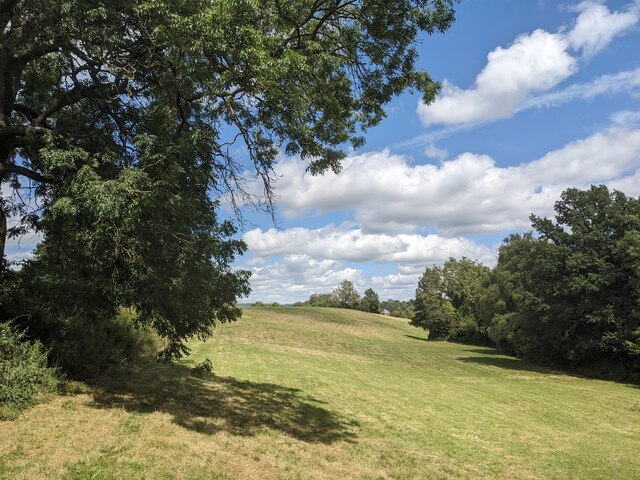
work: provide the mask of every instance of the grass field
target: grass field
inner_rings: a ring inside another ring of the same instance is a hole
[[[7,479],[139,479],[391,479],[502,478],[507,479],[640,478],[640,390],[638,386],[580,378],[537,367],[486,348],[424,341],[423,332],[407,325],[407,321],[346,310],[298,308],[246,308],[242,321],[217,328],[214,338],[204,343],[193,343],[193,356],[176,366],[147,365],[92,386],[74,385],[69,391],[25,412],[17,421],[0,422],[0,478]],[[215,365],[212,378],[195,377],[189,367],[207,358]]]

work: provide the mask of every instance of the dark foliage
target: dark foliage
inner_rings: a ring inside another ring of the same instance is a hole
[[[56,372],[47,366],[47,356],[39,342],[30,342],[12,324],[0,322],[0,420],[13,418],[24,408],[35,403],[41,395],[55,391],[57,383]]]
[[[592,186],[589,190],[567,189],[555,205],[556,219],[530,217],[536,233],[515,234],[506,239],[500,249],[497,266],[489,273],[484,273],[480,282],[474,277],[466,276],[461,284],[448,282],[446,268],[431,267],[425,271],[417,290],[417,313],[411,323],[430,330],[429,338],[483,343],[488,340],[505,353],[512,354],[540,363],[569,369],[596,376],[640,380],[640,199],[629,198],[619,191],[610,192],[606,186]],[[466,292],[463,297],[456,297],[456,292]]]

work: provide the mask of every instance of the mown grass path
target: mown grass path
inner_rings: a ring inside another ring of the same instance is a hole
[[[534,366],[486,348],[424,341],[422,333],[402,320],[344,310],[293,308],[250,308],[239,322],[218,328],[213,340],[192,343],[193,356],[176,366],[146,366],[79,391],[61,395],[26,412],[18,421],[0,423],[0,478],[130,479],[134,478],[219,479],[424,479],[453,478],[557,479],[640,478],[640,390],[639,386],[581,378]],[[214,363],[214,377],[194,377],[188,367],[207,358]]]

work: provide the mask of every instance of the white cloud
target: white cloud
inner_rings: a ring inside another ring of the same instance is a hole
[[[366,234],[345,224],[337,227],[329,226],[317,229],[293,228],[282,230],[271,229],[264,231],[260,229],[251,230],[243,236],[252,255],[258,258],[253,267],[251,281],[252,291],[249,301],[260,300],[266,302],[290,302],[307,299],[311,293],[330,293],[341,281],[347,279],[353,281],[360,293],[371,286],[383,298],[409,299],[413,296],[419,277],[426,266],[442,263],[450,257],[458,258],[464,256],[479,260],[488,265],[494,265],[497,251],[464,238],[446,238],[435,235],[400,235]],[[364,264],[386,264],[395,266],[396,272],[391,275],[370,277],[363,269],[345,266],[343,262],[358,262]]]
[[[530,96],[513,111],[520,112],[535,108],[554,107],[575,100],[590,100],[598,96],[625,93],[635,98],[640,98],[640,68],[629,70],[612,74],[605,74],[589,82],[571,85],[567,87]],[[425,144],[427,145],[426,155],[432,158],[439,158],[429,154],[432,143],[477,128],[485,123],[481,120],[474,122],[456,124],[434,129],[406,141],[399,142],[393,146],[394,150],[401,150]],[[619,124],[618,119],[622,119],[622,112],[611,120]],[[631,126],[628,123],[620,125]]]
[[[407,300],[414,297],[415,291],[422,272],[413,274],[404,274],[400,273],[383,276],[374,276],[371,281],[372,287],[383,299],[390,298],[401,300]]]
[[[610,12],[602,2],[590,1],[584,1],[574,7],[574,11],[580,13],[573,28],[567,35],[567,39],[572,48],[582,51],[585,55],[590,56],[605,48],[614,38],[635,24],[638,20],[637,8],[624,12]]]
[[[289,302],[307,299],[311,293],[330,293],[342,280],[350,280],[361,289],[365,284],[364,276],[362,270],[347,267],[333,260],[324,259],[318,260],[303,254],[286,255],[282,261],[252,268],[251,286],[252,290],[249,301],[260,300],[266,302]]]
[[[519,36],[509,48],[499,47],[489,53],[487,64],[477,77],[473,88],[465,90],[445,82],[441,96],[431,105],[419,104],[418,112],[424,124],[446,124],[467,123],[511,117],[516,107],[532,92],[548,90],[575,72],[577,68],[577,61],[567,53],[568,44],[562,36],[536,29],[532,34]]]
[[[521,111],[537,107],[546,107],[559,105],[576,99],[589,100],[596,97],[596,96],[626,92],[632,95],[640,90],[640,67],[632,70],[620,72],[615,74],[609,74],[603,75],[590,82],[581,84],[575,84],[563,89],[531,97],[516,110]]]
[[[441,149],[432,144],[428,144],[423,153],[429,158],[437,159],[443,162],[448,156],[448,151],[445,149]]]
[[[444,262],[447,258],[465,256],[480,260],[486,263],[493,263],[496,253],[489,248],[477,244],[466,238],[447,238],[436,235],[403,234],[397,235],[364,233],[361,229],[350,229],[343,227],[326,226],[318,229],[309,229],[300,227],[283,230],[270,229],[265,231],[257,228],[246,233],[242,239],[248,243],[250,253],[261,258],[291,254],[328,259],[334,261],[364,262],[371,263],[394,263],[414,265],[422,265]]]
[[[418,113],[425,125],[438,124],[450,125],[481,122],[510,117],[525,104],[532,95],[552,89],[577,71],[579,60],[569,52],[581,52],[585,56],[591,56],[604,48],[617,36],[622,34],[639,20],[637,9],[621,12],[612,12],[600,2],[588,1],[579,4],[574,8],[579,14],[572,29],[553,33],[538,29],[529,34],[519,35],[508,48],[498,47],[488,54],[486,65],[476,78],[474,86],[468,89],[462,89],[445,81],[442,93],[434,103],[429,105],[419,102]]]
[[[624,127],[634,127],[640,125],[640,111],[622,111],[614,113],[611,117],[611,121],[615,124]]]
[[[613,117],[615,126],[564,146],[530,162],[514,166],[499,166],[490,156],[467,153],[438,164],[413,165],[405,158],[386,151],[369,153],[346,158],[342,173],[312,177],[304,172],[304,164],[292,158],[282,160],[278,167],[280,207],[288,217],[302,217],[314,212],[348,212],[355,220],[337,226],[329,225],[321,228],[253,229],[243,236],[253,258],[246,263],[253,270],[251,300],[287,302],[306,299],[313,292],[330,292],[344,279],[353,280],[360,292],[370,286],[384,298],[410,298],[415,290],[418,279],[426,266],[443,262],[446,258],[466,256],[490,265],[495,264],[495,249],[459,235],[488,232],[499,233],[530,228],[529,214],[553,216],[553,204],[567,187],[586,187],[592,183],[605,183],[632,196],[640,196],[640,129],[621,126],[638,119],[634,112],[621,112]],[[371,274],[372,264],[382,268],[394,268],[393,274]]]
[[[561,191],[571,186],[585,187],[592,183],[621,182],[640,167],[640,129],[613,127],[580,140],[575,141],[536,160],[516,166],[500,167],[490,156],[466,153],[437,165],[410,165],[404,157],[385,151],[364,154],[347,158],[342,171],[338,176],[330,173],[315,178],[304,174],[304,164],[294,159],[284,159],[278,167],[278,172],[282,177],[277,186],[280,207],[287,218],[300,217],[315,212],[324,213],[346,210],[352,212],[363,233],[412,234],[423,228],[430,228],[445,236],[529,228],[529,213],[549,214]],[[393,247],[390,242],[374,243],[380,254]],[[364,247],[365,238],[358,237],[348,244],[348,249],[356,245]]]

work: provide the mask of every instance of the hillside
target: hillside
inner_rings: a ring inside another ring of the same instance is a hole
[[[241,321],[218,327],[213,340],[192,343],[193,356],[175,366],[148,365],[90,387],[79,385],[45,403],[31,409],[15,422],[0,422],[0,479],[90,478],[265,479],[570,478],[638,478],[640,470],[640,390],[637,386],[580,378],[540,368],[486,348],[424,341],[424,332],[411,327],[405,321],[346,309],[283,308],[247,308]],[[213,365],[213,377],[196,377],[189,368],[209,357]]]

